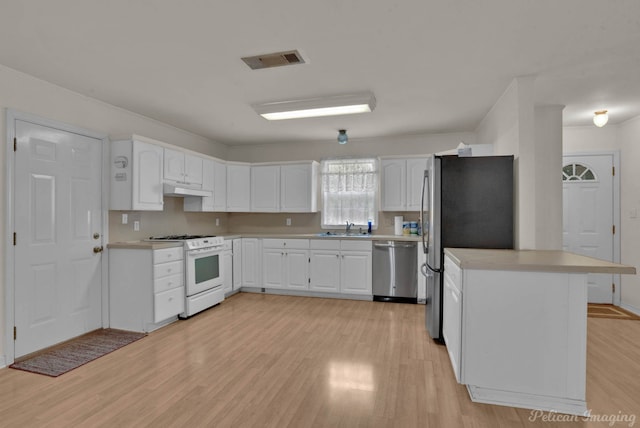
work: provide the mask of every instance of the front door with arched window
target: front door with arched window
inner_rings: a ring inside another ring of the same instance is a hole
[[[613,205],[613,155],[600,155],[564,156],[562,172],[563,188],[563,250],[609,261],[613,261],[614,226]],[[590,303],[613,303],[613,275],[607,274],[588,274],[588,295]]]

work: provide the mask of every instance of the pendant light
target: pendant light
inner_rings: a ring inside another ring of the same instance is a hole
[[[339,144],[343,145],[347,143],[348,139],[348,137],[346,131],[347,130],[341,129],[338,133],[337,140],[339,143]]]

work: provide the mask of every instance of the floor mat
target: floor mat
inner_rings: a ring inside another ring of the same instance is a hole
[[[640,320],[640,316],[616,306],[609,304],[588,304],[588,317],[599,318],[621,319],[632,320]]]
[[[112,329],[100,329],[47,349],[35,355],[13,364],[9,367],[16,369],[56,377],[116,350],[146,336],[146,334]]]

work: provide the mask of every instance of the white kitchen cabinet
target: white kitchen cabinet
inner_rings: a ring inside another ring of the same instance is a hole
[[[297,164],[285,164],[280,166],[280,212],[317,212],[318,163],[314,161]]]
[[[350,294],[372,295],[372,252],[371,241],[339,240],[311,240],[310,251],[310,291]]]
[[[421,209],[422,185],[427,162],[427,157],[421,157],[419,158],[397,159],[383,159],[381,163],[381,209],[384,211],[418,211]]]
[[[177,315],[184,311],[185,299],[183,246],[158,249],[141,249],[113,248],[109,249],[109,262],[110,290],[109,295],[110,327],[130,331],[149,332],[177,319]]]
[[[449,356],[457,381],[466,385],[472,401],[581,415],[586,411],[586,339],[587,273],[575,273],[559,271],[462,269],[446,253],[444,267],[443,316],[443,334]],[[496,259],[486,259],[489,266]]]
[[[406,161],[403,159],[383,159],[381,163],[381,209],[384,211],[404,211],[406,208]]]
[[[132,140],[115,141],[111,143],[111,167],[110,210],[163,211],[163,206],[163,147],[146,141],[141,141],[142,137],[135,136]]]
[[[278,212],[280,209],[280,165],[251,165],[251,211],[258,212]]]
[[[227,187],[226,210],[229,212],[249,212],[251,207],[251,168],[250,164],[229,162],[226,169],[227,175]]]
[[[251,166],[251,211],[256,212],[317,212],[317,186],[318,162],[309,162],[278,164],[255,164]]]
[[[242,239],[238,238],[233,239],[233,291],[237,291],[241,289],[242,285]]]
[[[223,249],[222,253],[223,275],[223,287],[225,295],[230,294],[233,290],[233,242],[229,240],[225,240]]]
[[[250,288],[262,287],[262,247],[260,239],[252,238],[242,238],[242,248],[241,252],[242,262],[242,270],[241,274],[242,278],[242,287],[252,287]]]
[[[185,196],[183,205],[186,212],[222,212],[226,211],[226,164],[220,161],[206,158],[202,160],[203,167],[202,178],[202,190],[207,190],[212,192],[212,196],[206,197]]]
[[[203,160],[201,157],[181,151],[167,148],[164,148],[164,163],[163,172],[165,181],[176,182],[198,187],[203,185]]]
[[[263,253],[263,288],[278,288],[304,290],[309,290],[309,249],[309,240],[301,239],[265,239],[262,241]]]

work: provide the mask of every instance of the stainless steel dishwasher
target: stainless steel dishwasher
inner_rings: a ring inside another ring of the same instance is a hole
[[[379,301],[417,303],[417,242],[403,241],[373,241],[373,281],[372,285],[374,300]]]

